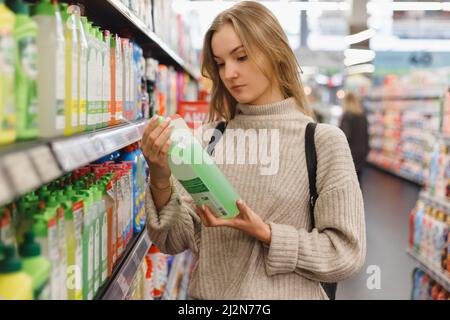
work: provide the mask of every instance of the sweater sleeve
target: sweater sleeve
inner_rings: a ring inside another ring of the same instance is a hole
[[[147,215],[147,228],[151,241],[156,244],[161,251],[168,254],[177,254],[189,248],[194,254],[198,254],[202,228],[201,221],[196,212],[196,207],[192,198],[189,194],[176,179],[172,177],[174,183],[171,196],[167,204],[158,213],[152,197],[151,190],[147,188],[145,199],[145,208]],[[211,123],[198,129],[195,133],[196,138],[205,146],[205,139],[204,134],[207,129],[211,127]]]
[[[328,282],[336,282],[344,280],[359,271],[364,263],[366,251],[366,242],[363,199],[356,175],[346,137],[340,129],[326,125],[319,125],[315,134],[318,161],[317,180],[318,197],[315,209],[315,227],[310,233],[305,229],[298,229],[293,226],[274,223],[270,223],[272,234],[270,246],[266,249],[265,262],[266,272],[271,276],[284,273],[294,272],[315,281]]]
[[[183,188],[176,179],[173,179],[174,183],[171,196],[167,204],[158,213],[152,198],[151,190],[147,188],[145,199],[145,207],[147,215],[147,230],[151,240],[163,253],[170,254],[177,254],[189,249],[195,254],[198,254],[199,248],[201,226],[201,222],[195,211],[195,205],[191,197]]]

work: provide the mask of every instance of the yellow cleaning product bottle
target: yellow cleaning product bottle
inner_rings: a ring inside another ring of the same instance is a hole
[[[14,66],[14,39],[13,35],[15,20],[15,16],[11,10],[4,5],[4,0],[0,0],[0,144],[6,144],[14,141],[16,137],[16,112],[14,86],[14,75],[15,71]]]
[[[22,262],[17,257],[15,246],[9,246],[4,248],[4,258],[0,262],[0,299],[17,300],[33,300],[32,278],[24,272],[22,270]]]

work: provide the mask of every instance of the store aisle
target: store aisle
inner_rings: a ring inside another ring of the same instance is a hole
[[[415,263],[405,252],[407,247],[409,234],[408,217],[410,210],[414,207],[420,188],[413,184],[369,167],[363,177],[362,184],[365,206],[367,242],[367,253],[365,265],[359,274],[350,279],[339,284],[337,295],[337,299],[409,299],[412,286],[412,273]],[[381,288],[370,290],[367,286],[367,280],[374,272],[367,273],[370,266],[378,266],[380,271]]]

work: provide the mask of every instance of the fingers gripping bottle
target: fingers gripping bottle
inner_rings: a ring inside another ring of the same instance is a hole
[[[217,166],[198,140],[194,136],[182,117],[175,115],[171,119],[172,132],[170,138],[173,142],[170,147],[168,158],[169,166],[174,176],[190,194],[195,202],[197,206],[206,205],[212,210],[214,215],[223,219],[232,219],[240,213],[235,202],[240,198],[237,192]],[[160,123],[164,120],[161,116],[159,119]]]

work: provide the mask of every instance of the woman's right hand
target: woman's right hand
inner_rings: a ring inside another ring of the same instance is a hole
[[[170,181],[171,171],[168,164],[168,157],[167,157],[171,142],[170,138],[171,128],[169,128],[170,120],[169,118],[165,119],[162,123],[158,125],[159,121],[157,116],[153,116],[143,134],[141,144],[141,148],[144,156],[149,167],[150,175],[150,179],[156,187],[160,186],[165,187]]]

